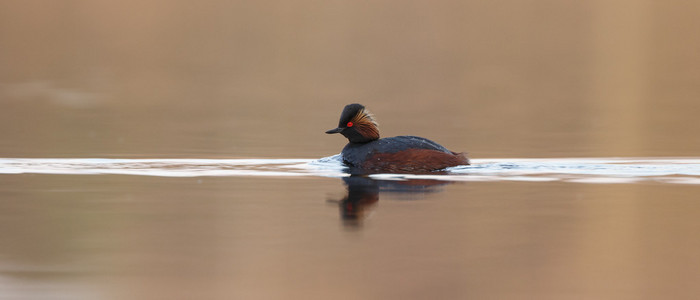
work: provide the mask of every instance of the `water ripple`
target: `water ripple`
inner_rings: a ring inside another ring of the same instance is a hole
[[[528,181],[532,182],[553,181],[560,181],[582,183],[622,183],[655,182],[674,184],[700,184],[700,158],[567,158],[545,159],[514,159],[473,159],[473,165],[450,168],[446,174],[435,175],[431,174],[373,174],[371,178],[389,180],[428,179],[450,181]],[[349,176],[345,171],[338,155],[315,160],[311,159],[114,159],[92,158],[0,158],[0,174],[74,174],[85,175],[108,174],[175,177],[221,176],[297,176],[340,177]]]

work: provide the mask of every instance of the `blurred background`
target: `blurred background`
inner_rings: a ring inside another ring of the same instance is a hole
[[[344,104],[362,102],[377,115],[383,137],[406,134],[429,137],[456,151],[465,151],[474,157],[684,156],[696,156],[700,147],[700,122],[695,121],[700,107],[700,1],[347,1],[4,1],[0,2],[0,157],[271,157],[318,158],[338,153],[346,140],[322,133],[335,125]]]
[[[321,158],[339,153],[347,140],[323,132],[336,126],[344,104],[363,102],[378,118],[382,137],[409,134],[428,137],[455,151],[467,151],[471,158],[669,157],[700,157],[700,1],[595,0],[417,1],[178,1],[174,0],[78,1],[1,0],[0,5],[0,157],[41,158]],[[665,184],[651,180],[633,184],[586,184],[567,182],[485,181],[439,186],[438,192],[376,193],[359,226],[348,229],[338,212],[350,188],[336,177],[170,177],[18,174],[0,176],[0,298],[17,299],[519,299],[529,295],[534,299],[696,299],[700,274],[697,186]]]

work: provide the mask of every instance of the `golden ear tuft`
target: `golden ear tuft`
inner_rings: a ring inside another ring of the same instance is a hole
[[[370,124],[376,127],[378,124],[374,117],[374,116],[370,111],[365,108],[364,108],[359,111],[353,119],[353,122],[357,124],[361,124],[370,125]]]
[[[364,137],[369,140],[374,140],[379,139],[379,132],[378,125],[374,118],[373,114],[368,110],[363,108],[355,115],[351,121],[353,123],[353,127]]]

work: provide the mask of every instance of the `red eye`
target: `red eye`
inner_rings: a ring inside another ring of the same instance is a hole
[[[353,126],[353,122],[348,122],[346,126],[348,127],[352,127]]]

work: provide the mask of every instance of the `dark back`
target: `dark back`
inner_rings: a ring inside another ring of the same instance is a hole
[[[398,136],[396,137],[385,138],[366,143],[348,143],[342,151],[342,154],[344,162],[353,166],[360,166],[370,154],[379,153],[393,153],[410,149],[423,149],[434,150],[447,153],[452,153],[451,151],[433,141],[425,138],[414,136]]]

